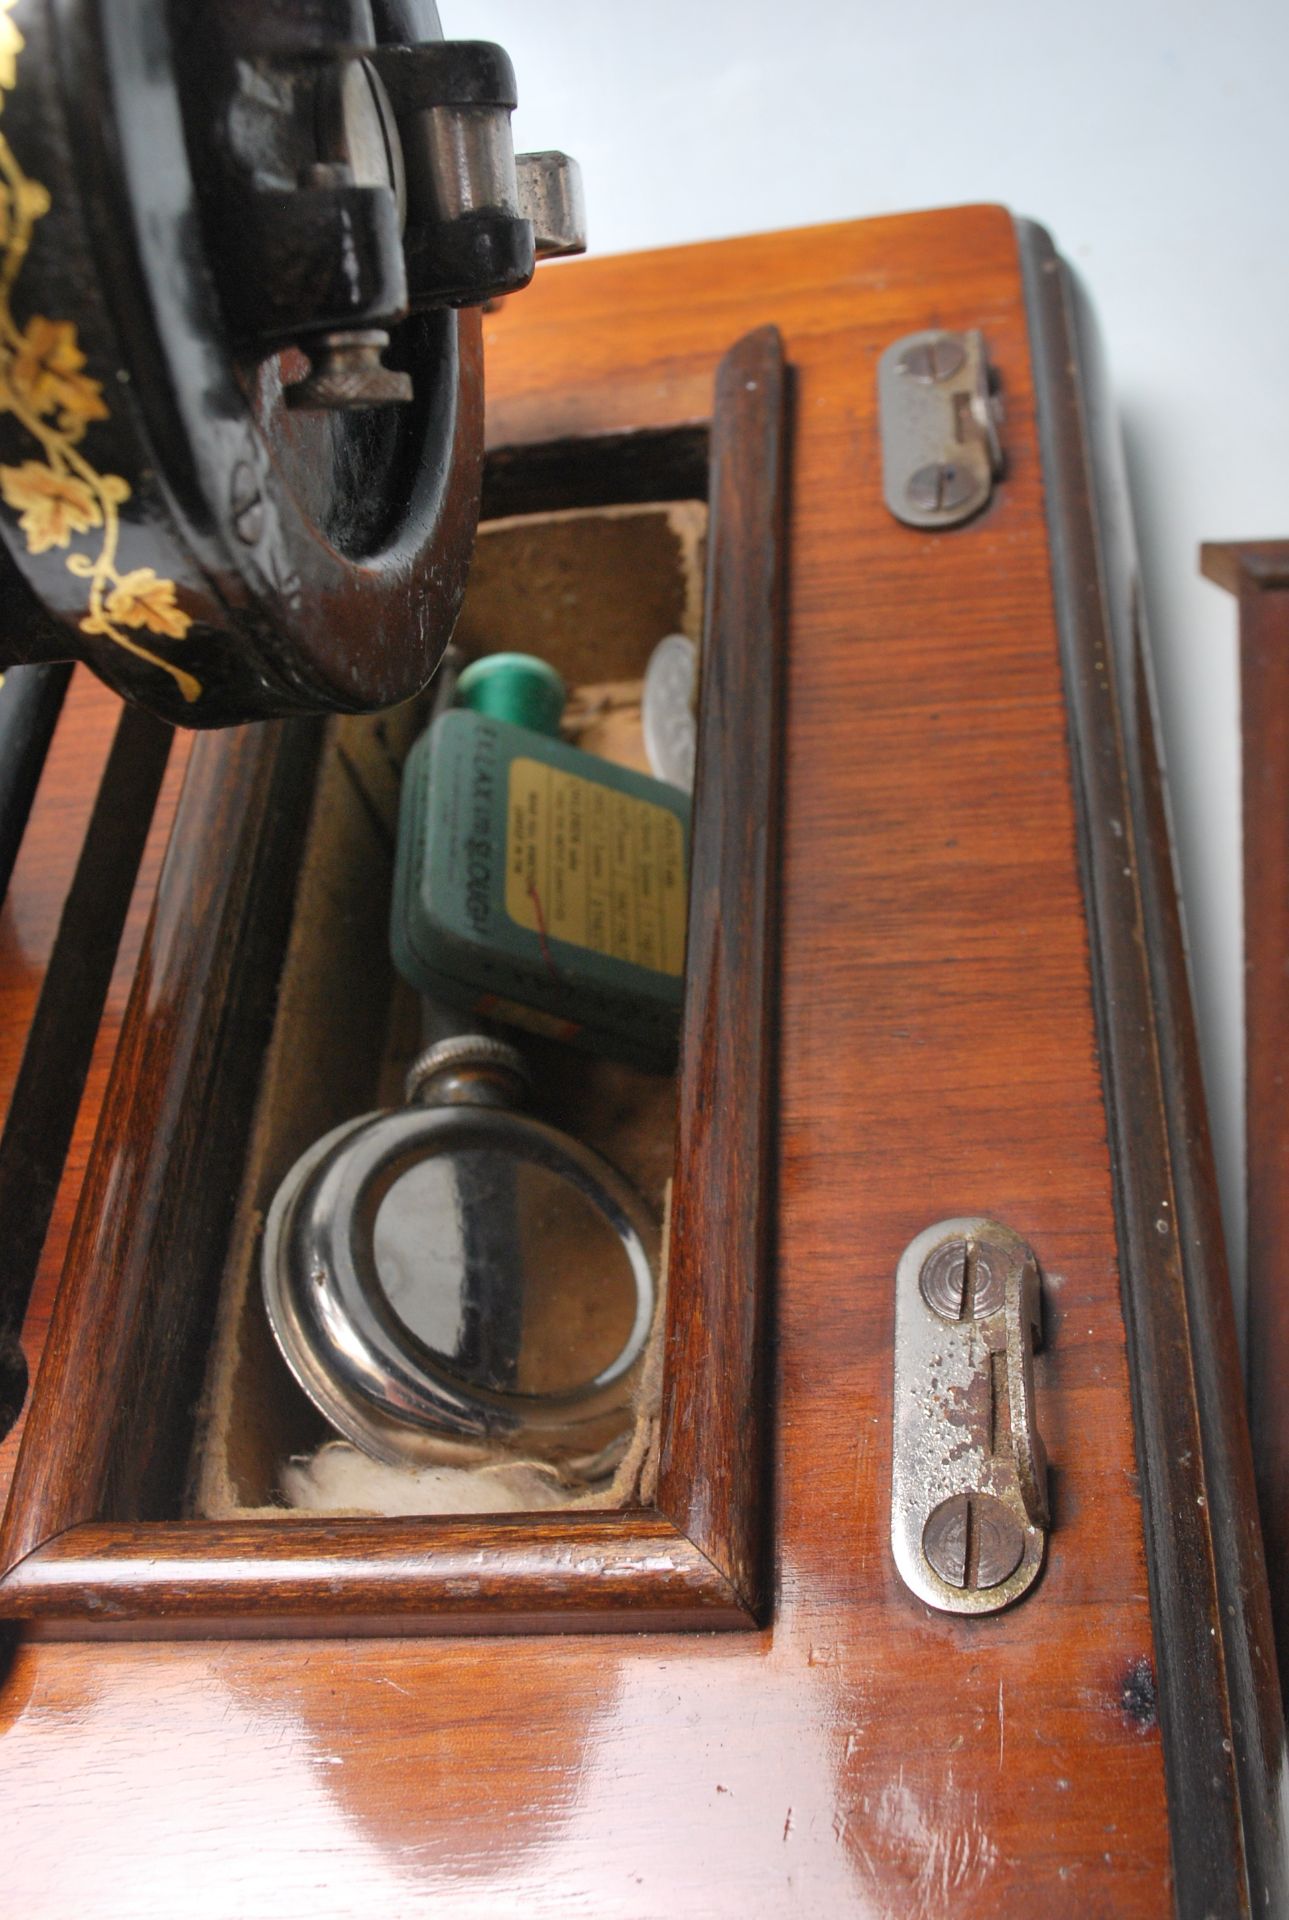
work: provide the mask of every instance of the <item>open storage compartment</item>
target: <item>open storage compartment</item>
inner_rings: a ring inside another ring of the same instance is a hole
[[[392,967],[389,928],[401,769],[431,705],[433,689],[395,713],[339,720],[327,728],[298,875],[295,908],[223,1280],[189,1476],[186,1512],[203,1520],[277,1519],[290,1512],[387,1514],[639,1506],[656,1483],[662,1310],[636,1382],[634,1423],[593,1472],[527,1465],[513,1447],[444,1437],[428,1469],[366,1463],[350,1443],[336,1439],[287,1366],[271,1335],[259,1280],[264,1225],[274,1194],[301,1154],[334,1127],[371,1110],[400,1107],[406,1073],[422,1046],[419,997]],[[454,644],[463,663],[491,651],[535,653],[559,671],[570,689],[565,734],[589,752],[647,773],[641,718],[643,671],[655,641],[673,630],[701,639],[706,502],[575,508],[484,523]],[[676,1075],[637,1070],[516,1028],[509,1031],[532,1071],[534,1117],[591,1146],[626,1178],[661,1227],[675,1155]]]
[[[89,1170],[0,1544],[0,1607],[51,1634],[436,1632],[754,1625],[760,1607],[763,1393],[761,1350],[769,1256],[774,906],[783,551],[784,373],[777,335],[767,328],[739,343],[721,364],[710,437],[708,512],[691,500],[695,430],[604,444],[494,454],[487,484],[493,507],[458,637],[464,653],[513,645],[548,657],[576,691],[584,746],[632,757],[631,689],[656,638],[702,623],[701,692],[681,1050],[676,1080],[542,1051],[543,1113],[617,1163],[659,1212],[669,1185],[665,1300],[624,1473],[536,1513],[293,1512],[281,1504],[281,1464],[321,1441],[324,1427],[274,1349],[258,1294],[258,1237],[267,1200],[299,1152],[335,1123],[397,1101],[401,1075],[418,1046],[417,1002],[388,962],[387,928],[398,766],[425,719],[424,700],[389,716],[261,727],[202,739],[195,748]],[[708,587],[699,590],[705,517]]]

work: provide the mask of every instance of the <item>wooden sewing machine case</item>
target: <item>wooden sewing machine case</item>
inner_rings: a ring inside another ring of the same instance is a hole
[[[986,206],[553,267],[482,319],[487,389],[484,524],[700,500],[710,514],[686,1007],[679,1069],[656,1489],[624,1510],[473,1518],[201,1517],[188,1500],[206,1361],[280,1012],[321,778],[345,722],[293,721],[174,739],[78,675],[64,710],[0,922],[0,1082],[42,1178],[36,1108],[57,1081],[61,1024],[45,1012],[38,1076],[21,1059],[42,991],[54,993],[58,917],[96,884],[81,855],[115,728],[135,726],[133,782],[103,789],[133,835],[125,926],[79,1100],[21,1339],[32,1387],[1,1449],[0,1613],[12,1624],[0,1700],[0,1780],[12,1911],[106,1915],[597,1914],[1205,1915],[1285,1911],[1278,1800],[1283,1728],[1124,493],[1086,315],[1045,235]],[[1044,1276],[1046,1330],[1034,1390],[1050,1464],[1051,1524],[1042,1576],[1015,1605],[979,1618],[934,1610],[906,1588],[891,1553],[895,1271],[906,1246],[935,1221],[983,1214],[1032,1246]],[[998,390],[1002,466],[985,507],[955,526],[909,526],[889,510],[878,414],[879,361],[893,343],[928,330],[981,335]],[[342,1055],[360,1011],[338,1018],[313,1080]]]

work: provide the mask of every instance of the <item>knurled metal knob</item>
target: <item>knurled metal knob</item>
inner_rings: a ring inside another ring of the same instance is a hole
[[[409,1068],[404,1085],[407,1103],[427,1106],[459,1104],[510,1105],[522,1103],[529,1087],[529,1075],[521,1053],[507,1043],[486,1035],[469,1033],[442,1039],[423,1051]]]
[[[407,403],[414,397],[411,375],[385,367],[380,356],[389,343],[389,334],[381,329],[355,329],[324,334],[307,343],[312,365],[309,374],[285,390],[285,403],[290,410],[333,410]]]

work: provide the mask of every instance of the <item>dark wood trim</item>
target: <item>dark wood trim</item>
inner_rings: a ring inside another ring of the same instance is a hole
[[[309,787],[320,737],[316,723],[271,724],[203,737],[193,749],[105,1100],[0,1539],[0,1559],[7,1568],[65,1529],[106,1514],[137,1520],[178,1494],[184,1465],[172,1445],[173,1417],[196,1393],[203,1321],[215,1308],[208,1280],[219,1270],[236,1196],[237,1157],[276,983]]]
[[[768,326],[748,336],[723,361],[718,374],[710,499],[711,515],[696,806],[709,829],[695,849],[690,888],[687,1005],[681,1062],[659,1502],[688,1538],[721,1568],[754,1613],[760,1601],[766,1398],[762,1372],[773,1201],[774,1033],[786,503],[787,376],[778,332]]]
[[[282,961],[321,732],[299,722],[203,738],[194,749],[92,1156],[0,1542],[0,1610],[46,1636],[523,1632],[755,1626],[759,1612],[766,1403],[760,1359],[770,1261],[773,1021],[787,380],[778,334],[765,328],[743,339],[720,364],[712,436],[710,575],[702,705],[701,776],[693,834],[689,971],[681,1053],[679,1150],[674,1191],[659,1510],[490,1519],[313,1523],[294,1517],[235,1526],[177,1521],[185,1433],[226,1250],[245,1141]]]
[[[1149,659],[1140,612],[1123,477],[1089,317],[1073,281],[1040,228],[1021,227],[1057,617],[1063,650],[1131,1373],[1155,1639],[1161,1653],[1157,1680],[1178,1912],[1185,1916],[1286,1910],[1289,1905],[1278,1797],[1283,1731],[1234,1328],[1156,741]]]
[[[172,728],[146,712],[128,707],[122,709],[66,899],[0,1139],[0,1236],[4,1249],[0,1280],[0,1362],[7,1390],[0,1392],[0,1438],[22,1410],[26,1370],[19,1337],[49,1225],[138,872],[171,747]],[[39,667],[14,672],[63,675],[64,669]],[[60,707],[66,679],[53,693]]]
[[[8,1614],[41,1625],[43,1638],[78,1638],[101,1629],[124,1634],[355,1635],[739,1628],[747,1624],[746,1606],[723,1575],[661,1515],[651,1510],[605,1514],[517,1516],[472,1520],[211,1523],[81,1524],[52,1539],[12,1570],[4,1586]]]
[[[1289,591],[1289,541],[1283,540],[1203,543],[1201,550],[1201,570],[1205,577],[1236,595]],[[1256,715],[1244,715],[1249,720]]]
[[[495,519],[532,511],[534,501],[545,511],[707,497],[708,492],[710,423],[705,420],[669,429],[586,435],[552,442],[490,448],[484,470],[481,519]]]
[[[5,894],[72,672],[70,663],[18,665],[5,669],[0,697],[0,899]],[[7,625],[17,625],[12,608],[6,609]]]
[[[1289,1295],[1284,1283],[1285,1248],[1289,1241],[1289,1120],[1286,1116],[1285,1062],[1289,1059],[1289,1002],[1284,971],[1289,958],[1289,541],[1205,544],[1200,561],[1204,575],[1236,594],[1239,608],[1243,813],[1247,1259],[1246,1351],[1250,1425],[1282,1680],[1289,1674]]]

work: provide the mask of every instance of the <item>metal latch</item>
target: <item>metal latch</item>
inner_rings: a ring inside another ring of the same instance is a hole
[[[984,1217],[943,1220],[914,1238],[899,1261],[896,1284],[892,1545],[898,1570],[915,1595],[940,1610],[975,1614],[999,1610],[1024,1595],[1042,1566],[1048,1523],[1045,1450],[1036,1428],[1032,1355],[1041,1342],[1041,1288],[1038,1264],[1030,1247],[1007,1228]]]
[[[908,335],[885,350],[877,368],[885,503],[901,522],[918,528],[947,529],[970,519],[986,505],[1003,464],[997,426],[999,403],[980,330],[958,333],[930,330]]]

